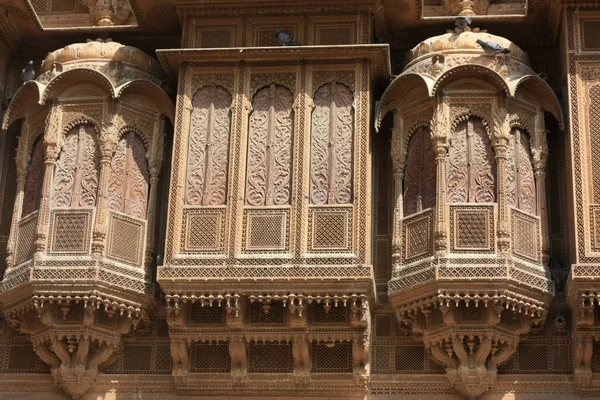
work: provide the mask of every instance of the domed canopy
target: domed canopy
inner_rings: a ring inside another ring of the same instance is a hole
[[[119,61],[131,67],[136,68],[149,73],[158,77],[162,76],[162,70],[158,61],[137,48],[110,41],[104,41],[98,40],[85,43],[79,43],[71,44],[48,54],[42,64],[41,74],[51,70],[54,63],[61,63],[64,70],[82,66],[83,63],[87,64],[97,62],[102,62]]]
[[[407,53],[407,68],[429,55],[433,53],[446,55],[455,54],[479,54],[484,53],[481,47],[477,42],[478,38],[484,41],[497,43],[510,50],[509,56],[515,58],[528,65],[529,65],[528,55],[512,42],[505,38],[484,32],[475,32],[469,31],[458,34],[456,33],[449,33],[429,38],[423,41]]]

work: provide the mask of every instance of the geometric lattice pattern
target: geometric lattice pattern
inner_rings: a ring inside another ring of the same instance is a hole
[[[222,373],[230,372],[231,362],[228,342],[220,342],[216,344],[200,343],[195,343],[190,346],[190,358],[191,372],[199,372]]]
[[[247,227],[248,233],[247,238],[246,249],[251,250],[281,250],[285,248],[286,232],[286,213],[271,214],[248,214],[247,221],[248,225]]]
[[[15,260],[16,264],[29,259],[33,256],[34,250],[35,235],[37,226],[37,215],[35,214],[20,222],[18,231]]]
[[[589,122],[589,134],[590,156],[590,166],[592,186],[591,188],[592,200],[593,204],[600,204],[600,164],[596,161],[600,159],[600,85],[595,84],[589,90],[589,110],[588,114]],[[597,37],[597,34],[592,37]],[[600,46],[600,40],[596,40],[599,42]]]
[[[151,342],[152,343],[132,344],[128,343],[123,346],[123,352],[121,356],[108,365],[101,369],[104,374],[170,374],[172,369],[172,361],[169,344],[162,341],[157,343]]]
[[[108,249],[107,253],[108,257],[121,261],[136,265],[141,265],[143,253],[145,234],[145,222],[138,220],[119,214],[111,213],[111,224],[109,232]]]
[[[224,323],[224,307],[215,305],[210,306],[199,303],[194,303],[191,305],[190,316],[190,322],[194,324],[220,324]]]
[[[451,233],[450,238],[451,246],[451,250],[459,252],[463,251],[490,251],[494,249],[494,209],[492,205],[470,205],[468,206],[450,205],[450,219]]]
[[[250,343],[248,346],[248,372],[273,373],[291,373],[293,370],[292,345],[284,343]]]
[[[596,19],[592,20],[585,20],[581,21],[581,40],[582,48],[589,50],[600,50],[600,20]]]
[[[513,242],[513,250],[516,256],[517,255],[532,261],[538,261],[540,256],[539,252],[540,244],[539,219],[512,208],[511,218],[512,232],[511,238]]]
[[[424,368],[425,350],[423,346],[396,346],[395,353],[395,371],[423,371]]]
[[[353,44],[356,42],[355,35],[355,25],[353,24],[351,25],[346,25],[335,27],[331,27],[331,24],[327,27],[322,27],[317,29],[317,43],[320,45],[342,45]]]
[[[318,323],[347,323],[348,307],[339,304],[336,306],[333,304],[329,304],[329,308],[325,306],[327,305],[323,302],[319,304],[315,304],[313,318],[313,322]]]
[[[185,250],[218,250],[220,243],[220,234],[222,214],[217,212],[212,213],[195,214],[187,213],[187,229],[185,233]]]
[[[405,246],[405,258],[407,262],[418,257],[431,255],[432,251],[432,247],[433,243],[432,238],[432,211],[426,211],[425,213],[405,218],[403,223]]]
[[[232,41],[235,37],[235,33],[233,28],[213,29],[205,29],[199,29],[197,36],[196,43],[200,43],[198,47],[203,48],[222,48],[233,47],[234,45]]]
[[[309,240],[311,250],[349,250],[351,243],[351,209],[336,209],[332,208],[326,209],[312,209],[310,214],[309,228],[311,234]]]
[[[312,349],[312,354],[313,358],[312,363],[312,372],[331,373],[341,373],[352,372],[352,347],[351,343],[321,343],[313,342]]]
[[[52,224],[50,242],[50,253],[61,253],[65,254],[78,253],[87,253],[89,250],[89,243],[91,232],[91,211],[78,212],[69,210],[68,212],[53,211],[52,216]]]
[[[267,304],[256,302],[250,304],[249,323],[252,324],[283,324],[285,319],[285,312],[288,308],[284,308],[283,303],[278,301]]]
[[[596,205],[590,205],[590,220],[591,236],[590,234],[591,242],[591,250],[596,252],[600,252],[600,206]]]

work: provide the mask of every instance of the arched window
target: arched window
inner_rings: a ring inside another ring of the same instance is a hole
[[[246,203],[251,206],[289,205],[290,200],[293,118],[293,94],[285,87],[273,84],[258,92],[253,100],[253,110],[249,120],[248,151],[246,189]]]
[[[451,139],[447,157],[446,173],[447,197],[449,203],[482,203],[495,201],[496,187],[496,169],[492,146],[482,121],[478,118],[471,117],[458,124]]]
[[[95,206],[97,198],[98,176],[98,152],[96,142],[96,135],[94,127],[88,124],[82,124],[71,129],[65,137],[55,168],[52,207],[72,207]]]
[[[408,144],[404,183],[404,215],[410,215],[435,205],[436,183],[436,174],[435,157],[432,146],[429,128],[421,127],[412,134]]]
[[[193,96],[189,136],[189,142],[185,198],[186,205],[223,205],[226,201],[231,114],[230,110],[232,99],[228,91],[219,86],[211,85],[201,89]]]
[[[22,216],[25,216],[37,210],[38,210],[42,194],[44,170],[44,149],[42,136],[40,136],[35,142],[31,154],[30,162],[27,173],[27,178],[25,186],[23,205]]]
[[[332,204],[348,204],[352,202],[353,182],[354,109],[353,104],[354,100],[353,93],[344,85],[333,82],[322,87],[314,95],[314,110],[312,116],[311,143],[311,166],[310,195],[311,203],[319,205]]]
[[[525,131],[515,127],[511,131],[510,141],[507,153],[507,173],[506,177],[507,181],[507,198],[508,204],[528,213],[536,214],[536,190],[529,138]]]
[[[111,162],[108,191],[108,205],[110,210],[121,212],[138,218],[145,219],[148,197],[149,176],[147,163],[145,155],[146,153],[144,144],[138,136],[132,132],[127,132],[119,142]]]

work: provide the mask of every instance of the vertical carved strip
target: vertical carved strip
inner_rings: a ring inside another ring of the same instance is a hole
[[[193,108],[191,117],[189,135],[189,147],[185,199],[186,203],[190,205],[225,205],[227,189],[227,177],[229,145],[229,140],[231,120],[230,110],[232,101],[231,96],[226,90],[213,84],[209,87],[202,88],[194,96],[192,103]]]
[[[253,110],[249,122],[246,203],[253,206],[289,204],[291,187],[291,148],[293,124],[293,95],[288,89],[273,84],[257,93],[253,101]]]
[[[436,200],[435,241],[436,252],[440,255],[445,253],[448,247],[448,236],[446,220],[446,201],[447,197],[446,188],[450,186],[446,181],[447,177],[446,172],[446,156],[448,152],[448,138],[447,136],[449,127],[447,111],[447,107],[445,106],[443,97],[438,97],[437,102],[437,106],[433,116],[431,127],[431,133],[435,158],[437,180],[436,193]]]
[[[506,185],[507,187],[506,172],[507,150],[509,143],[509,137],[508,116],[501,100],[494,117],[494,147],[496,158],[498,177],[498,220],[497,241],[499,250],[505,252],[509,250],[510,244],[510,236],[508,218],[508,211]]]
[[[467,122],[464,121],[460,123],[452,134],[452,140],[448,150],[448,168],[446,177],[448,192],[448,202],[453,203],[468,202],[468,159],[467,136]]]
[[[92,252],[98,255],[102,255],[104,251],[107,231],[106,226],[106,212],[110,187],[109,181],[111,166],[111,157],[115,148],[115,144],[116,134],[115,129],[112,125],[105,128],[101,135],[98,188],[98,198],[97,209],[93,233]]]
[[[399,114],[395,114],[392,136],[391,156],[392,158],[394,182],[394,201],[392,243],[392,260],[394,267],[400,266],[403,244],[401,223],[404,216],[403,213],[404,208],[403,201],[403,191],[402,184],[404,180],[404,176],[403,149],[402,143],[403,137],[402,133],[403,131],[404,121]]]
[[[429,130],[425,128],[420,128],[414,132],[410,140],[407,151],[406,171],[404,200],[405,200],[405,215],[410,215],[435,205],[435,180],[436,178],[435,161]]]
[[[541,247],[543,260],[546,264],[548,262],[550,253],[548,219],[548,215],[546,207],[546,171],[548,152],[547,133],[549,132],[545,129],[544,114],[543,109],[539,109],[535,119],[535,131],[532,152],[532,156],[536,188],[537,214],[540,218],[541,223],[542,245]]]
[[[354,130],[354,97],[351,91],[343,85],[334,82],[324,86],[317,91],[314,98],[315,108],[313,112],[311,138],[311,203],[316,204],[348,204],[352,202],[353,152]]]
[[[518,195],[518,205],[521,210],[531,214],[536,214],[536,187],[533,168],[531,160],[531,154],[528,135],[524,131],[517,130],[516,134],[514,135],[517,140],[518,137],[518,145],[514,152],[519,154],[516,159],[518,167],[517,171],[518,175],[518,186],[519,190]]]
[[[14,255],[19,219],[22,212],[24,197],[24,191],[26,179],[26,168],[27,160],[24,159],[26,154],[24,150],[25,146],[24,124],[21,129],[21,133],[19,140],[16,163],[16,195],[8,240],[6,256],[6,265],[7,269],[14,267]],[[5,138],[7,133],[5,129],[0,132]],[[43,164],[41,173],[45,174],[45,164]],[[42,150],[42,159],[44,159],[43,149],[44,147],[42,142],[41,146]],[[43,190],[43,175],[42,177],[42,192]]]
[[[148,196],[148,184],[149,178],[145,147],[140,138],[131,131],[126,137],[127,145],[127,164],[126,187],[125,194],[126,192],[124,212],[137,218],[146,219]]]
[[[43,141],[40,137],[35,143],[32,150],[27,175],[27,181],[25,185],[25,190],[22,217],[38,209],[42,193],[42,189],[43,181],[42,181],[44,170],[43,163],[44,159],[43,148]]]

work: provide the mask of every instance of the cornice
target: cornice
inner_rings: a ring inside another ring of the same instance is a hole
[[[385,44],[371,45],[363,45],[315,46],[279,47],[228,48],[224,49],[165,49],[157,50],[158,58],[167,74],[171,79],[175,80],[183,62],[214,65],[216,66],[222,63],[242,63],[291,62],[338,61],[343,60],[345,61],[367,59],[373,63],[371,68],[375,79],[388,79],[391,73],[389,45]]]
[[[246,15],[277,14],[312,13],[310,14],[347,11],[370,11],[379,4],[380,0],[349,0],[345,1],[335,0],[328,1],[314,0],[300,0],[293,3],[282,4],[282,1],[272,0],[253,1],[251,0],[239,0],[221,1],[217,2],[209,0],[175,0],[177,11],[181,16],[198,16],[221,15],[233,16]]]

